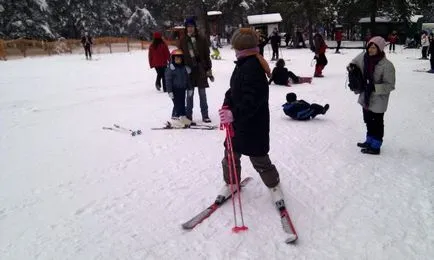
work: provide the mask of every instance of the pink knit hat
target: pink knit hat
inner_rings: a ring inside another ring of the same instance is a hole
[[[371,38],[368,43],[367,46],[368,46],[372,43],[373,43],[378,47],[381,52],[383,51],[386,45],[385,39],[380,36],[376,36],[372,38]]]

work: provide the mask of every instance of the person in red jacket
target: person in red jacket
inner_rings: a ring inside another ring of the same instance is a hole
[[[395,53],[395,45],[397,42],[399,38],[396,31],[393,31],[392,34],[390,34],[388,38],[389,42],[389,52],[390,54],[393,50],[393,53]]]
[[[325,55],[326,50],[328,46],[326,44],[321,34],[317,33],[316,33],[314,37],[314,45],[312,49],[315,53],[315,55],[314,59],[316,59],[316,63],[314,77],[324,77],[322,73],[323,68],[328,64],[328,61]]]
[[[150,45],[148,55],[149,63],[151,68],[155,68],[157,75],[155,86],[157,90],[160,90],[163,85],[163,91],[166,92],[165,73],[166,68],[170,57],[170,53],[167,44],[163,40],[160,32],[154,32],[153,37],[153,41]],[[161,85],[161,79],[163,83]]]
[[[335,39],[337,43],[337,45],[335,53],[340,53],[339,48],[340,50],[341,45],[342,37],[343,39],[342,34],[342,28],[338,27],[337,29],[336,27],[335,35]]]

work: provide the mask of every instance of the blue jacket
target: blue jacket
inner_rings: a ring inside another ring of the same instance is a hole
[[[284,113],[293,119],[298,120],[309,120],[311,115],[312,115],[312,111],[310,107],[310,104],[303,100],[299,100],[289,103],[284,103],[283,108]]]
[[[190,72],[191,74],[191,70],[188,66],[182,65],[175,65],[171,63],[165,72],[165,76],[166,86],[167,92],[173,92],[173,89],[193,89],[189,77]]]

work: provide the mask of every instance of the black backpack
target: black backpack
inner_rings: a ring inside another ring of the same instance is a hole
[[[359,67],[354,64],[350,63],[347,68],[348,74],[348,85],[349,89],[357,94],[358,94],[364,91],[364,78],[362,73]]]

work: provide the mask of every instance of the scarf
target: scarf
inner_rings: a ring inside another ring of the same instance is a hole
[[[364,56],[364,74],[365,84],[364,99],[365,107],[368,108],[371,94],[375,91],[374,77],[375,67],[379,62],[379,61],[385,57],[385,55],[383,51],[378,54],[370,57],[367,51]]]
[[[271,71],[269,66],[267,62],[259,52],[259,48],[257,47],[254,48],[241,50],[235,50],[237,60],[244,57],[251,56],[255,55],[259,61],[267,76],[270,77],[271,77]]]

